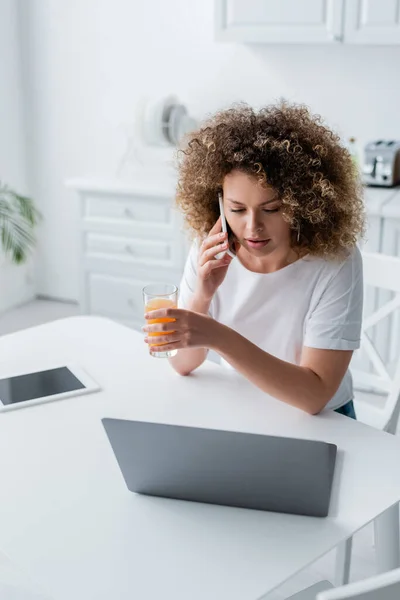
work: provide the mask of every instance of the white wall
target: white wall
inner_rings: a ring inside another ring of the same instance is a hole
[[[27,180],[26,147],[26,136],[23,105],[23,93],[17,7],[15,0],[0,0],[0,180],[6,183],[12,188],[23,194],[29,193]],[[0,253],[0,312],[30,299],[34,293],[33,279],[34,275],[32,265],[16,266],[11,265]]]
[[[23,26],[25,30],[24,58],[29,69],[29,103],[31,130],[31,160],[35,175],[34,190],[45,215],[40,251],[39,292],[60,298],[75,299],[78,294],[77,249],[77,202],[73,192],[65,189],[63,183],[66,177],[94,174],[104,177],[113,176],[125,147],[123,123],[131,123],[138,99],[143,95],[177,93],[187,104],[193,114],[202,117],[216,109],[241,100],[257,105],[268,103],[282,96],[307,103],[345,136],[356,135],[362,147],[368,140],[378,137],[400,137],[400,90],[396,75],[400,65],[400,47],[302,46],[253,46],[218,44],[213,40],[213,0],[68,0],[21,0]]]

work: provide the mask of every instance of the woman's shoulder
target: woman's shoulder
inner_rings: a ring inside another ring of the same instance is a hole
[[[305,256],[302,260],[304,264],[308,264],[309,267],[323,271],[327,274],[335,274],[341,271],[350,269],[353,270],[358,270],[362,269],[362,256],[359,247],[356,245],[355,247],[345,250],[340,254],[335,257],[328,257],[330,258],[310,255]]]
[[[362,283],[362,274],[363,270],[362,263],[362,255],[357,245],[339,256],[331,258],[313,257],[306,257],[305,261],[308,261],[308,266],[310,278],[314,275],[314,279],[316,287],[315,289],[326,290],[332,287],[342,289],[353,288]]]

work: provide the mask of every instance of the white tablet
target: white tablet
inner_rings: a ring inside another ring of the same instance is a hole
[[[79,366],[75,364],[50,366],[46,365],[46,369],[32,372],[14,372],[0,378],[0,411],[3,411],[30,406],[49,401],[57,400],[79,395],[85,394],[99,390],[100,386]]]

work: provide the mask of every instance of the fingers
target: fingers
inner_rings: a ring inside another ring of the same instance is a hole
[[[159,309],[147,312],[144,316],[146,320],[152,320],[164,318],[168,318],[176,320],[180,317],[186,312],[184,309],[172,308],[166,308],[164,309]]]
[[[206,277],[215,269],[228,266],[232,260],[233,259],[229,255],[225,254],[222,258],[211,260],[205,263],[205,265],[201,267],[201,271],[203,276]]]
[[[160,345],[161,346],[156,346],[150,345],[149,348],[151,351],[151,353],[164,352],[172,351],[180,349],[182,347],[179,341],[178,342]]]
[[[159,323],[149,324],[142,327],[142,331],[146,332],[155,333],[170,333],[175,332],[174,326],[171,322],[167,323],[166,322],[162,323]],[[173,322],[176,323],[175,319]]]
[[[201,245],[201,251],[204,251],[220,243],[222,243],[227,240],[227,233],[221,232],[211,235],[211,234],[204,239]]]
[[[210,236],[217,233],[222,231],[222,225],[221,218],[220,216],[214,225],[211,229],[208,235],[209,236]]]
[[[213,261],[218,254],[228,249],[228,242],[219,240],[220,243],[217,243],[217,245],[213,245],[209,248],[208,244],[204,247],[208,248],[203,250],[199,257],[199,266],[201,267],[209,261]]]
[[[165,351],[165,345],[170,344],[175,344],[180,341],[180,335],[177,333],[171,333],[171,334],[155,336],[150,336],[145,338],[144,341],[150,346],[152,350],[157,348],[158,346],[162,345],[163,351]]]

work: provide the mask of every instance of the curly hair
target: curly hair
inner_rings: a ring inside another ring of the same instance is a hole
[[[218,196],[225,176],[233,170],[239,170],[254,176],[264,186],[269,186],[277,190],[282,203],[282,215],[292,230],[292,246],[316,256],[336,257],[354,246],[364,231],[364,207],[361,184],[349,152],[340,144],[340,138],[324,125],[319,115],[312,115],[306,106],[283,102],[268,106],[257,112],[246,104],[239,104],[215,114],[200,128],[189,136],[182,150],[178,151],[178,183],[176,201],[178,206],[184,214],[186,224],[194,235],[201,238],[206,236],[219,217]]]

